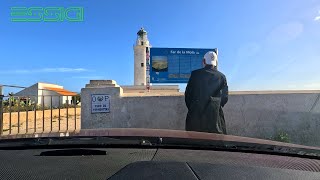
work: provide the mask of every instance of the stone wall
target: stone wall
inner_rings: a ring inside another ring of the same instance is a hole
[[[269,138],[276,135],[281,132],[287,132],[291,141],[291,142],[300,144],[320,146],[320,114],[319,93],[298,93],[296,94],[254,94],[248,95],[245,94],[231,95],[228,103],[224,109],[226,120],[228,133],[235,135],[262,138]]]
[[[287,132],[292,143],[317,146],[320,146],[320,115],[319,92],[296,92],[292,93],[288,92],[259,93],[253,92],[247,92],[243,94],[239,93],[231,93],[228,104],[224,108],[228,134],[250,137],[261,138],[270,138],[281,132]],[[184,102],[184,98],[183,94],[168,95],[157,96],[152,94],[140,96],[129,96],[121,93],[121,87],[104,87],[102,88],[96,87],[94,88],[86,88],[82,89],[82,107],[81,111],[82,117],[82,129],[107,128],[141,128],[172,129],[183,130],[185,126],[185,118],[187,113],[187,109]],[[105,113],[91,114],[91,94],[107,94],[111,95],[111,102],[110,113]]]

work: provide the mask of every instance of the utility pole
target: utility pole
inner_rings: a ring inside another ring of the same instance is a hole
[[[3,96],[4,98],[3,91],[3,87],[4,86],[0,85],[0,135],[4,134],[3,133]]]

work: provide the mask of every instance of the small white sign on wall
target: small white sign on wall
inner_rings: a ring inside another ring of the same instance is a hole
[[[92,94],[91,97],[91,113],[110,113],[110,95],[102,94]]]

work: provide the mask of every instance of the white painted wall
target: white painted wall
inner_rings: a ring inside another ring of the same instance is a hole
[[[15,93],[15,96],[23,96],[30,97],[31,101],[36,103],[38,102],[38,84],[39,83],[35,84],[29,87],[24,89],[21,91],[17,93]]]
[[[45,90],[44,90],[46,87],[57,88],[63,89],[63,86],[58,85],[54,84],[44,83],[38,83],[38,93],[39,97],[38,100],[38,104],[42,105],[42,94],[44,97],[44,105],[48,107],[50,107],[51,105],[51,97],[49,96],[53,96],[52,99],[52,105],[54,107],[58,107],[59,105],[59,98],[61,102],[60,104],[61,106],[62,102],[61,95],[53,91]]]
[[[62,96],[62,100],[63,104],[66,104],[68,100],[68,104],[71,104],[72,96]]]
[[[47,107],[51,107],[51,95],[52,97],[52,107],[58,107],[59,105],[59,99],[61,99],[61,96],[57,93],[53,91],[45,90],[40,90],[41,92],[41,96],[39,98],[41,101],[40,101],[37,103],[42,105],[42,104],[41,100],[42,102],[42,96],[44,99],[44,105]]]
[[[53,84],[45,83],[37,83],[15,94],[17,96],[25,96],[28,97],[29,95],[32,102],[36,102],[38,105],[42,105],[42,101],[44,101],[44,105],[48,107],[52,106],[51,105],[51,97],[49,96],[52,96],[52,105],[53,107],[57,107],[66,103],[67,97],[69,100],[69,104],[71,103],[72,97],[73,96],[62,96],[59,94],[53,91],[47,90],[45,90],[46,87],[57,88],[63,89],[63,86]],[[41,98],[44,96],[44,99]]]

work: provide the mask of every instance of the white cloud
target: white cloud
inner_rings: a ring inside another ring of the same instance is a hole
[[[71,78],[76,79],[85,79],[94,80],[98,80],[105,79],[105,77],[101,76],[75,76]]]
[[[310,83],[309,84],[305,84],[302,86],[308,89],[320,89],[320,83]]]
[[[279,25],[272,30],[267,37],[267,42],[272,45],[286,43],[297,38],[302,33],[304,29],[304,25],[300,22],[290,22],[288,23]]]
[[[319,21],[320,19],[320,9],[318,12],[319,15],[314,18],[314,21]]]
[[[84,68],[42,68],[40,69],[24,69],[10,70],[0,71],[0,74],[22,74],[39,73],[65,73],[69,72],[70,73],[83,72],[90,71]]]
[[[299,82],[301,83],[291,84],[285,85],[283,86],[288,88],[286,89],[301,90],[320,90],[320,83],[315,82],[303,83]]]
[[[257,54],[261,49],[261,48],[260,44],[259,44],[255,42],[251,42],[249,43],[243,44],[238,50],[237,54],[239,58],[245,58],[243,59],[251,57]]]
[[[81,68],[42,68],[44,69],[39,69],[38,72],[81,72],[88,71],[87,69]]]

